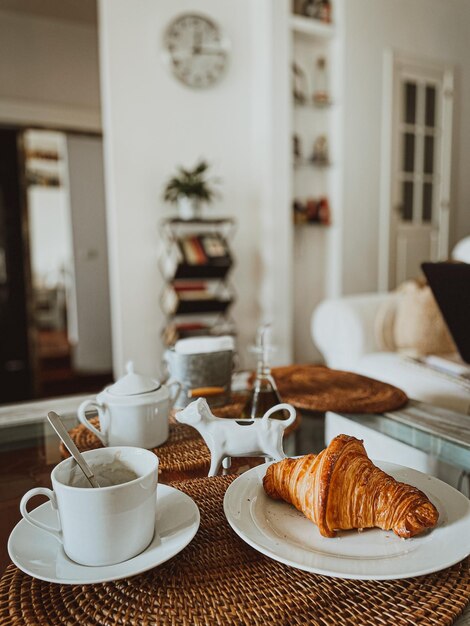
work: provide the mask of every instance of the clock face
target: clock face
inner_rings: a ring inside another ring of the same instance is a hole
[[[229,41],[222,35],[218,26],[211,20],[203,16],[194,14],[184,14],[171,22],[165,34],[165,43],[173,73],[181,81],[188,86],[195,88],[203,88],[211,86],[221,78],[226,67],[228,57]]]

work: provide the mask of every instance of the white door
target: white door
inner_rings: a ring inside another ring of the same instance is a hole
[[[97,372],[95,373],[112,371],[111,326],[105,204],[102,139],[98,137],[74,134],[67,134],[68,172],[71,216],[73,240],[75,289],[76,306],[72,319],[74,328],[70,329],[76,336],[73,353],[73,366],[76,371]]]
[[[424,261],[434,261],[446,259],[448,255],[450,195],[451,138],[453,95],[453,74],[450,68],[427,65],[395,57],[393,68],[393,102],[391,148],[391,176],[389,209],[388,288],[393,288],[410,278],[417,278],[421,273],[420,264]]]

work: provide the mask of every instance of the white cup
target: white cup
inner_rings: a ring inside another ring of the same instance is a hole
[[[50,533],[60,541],[68,557],[79,564],[91,566],[100,566],[116,564],[131,558],[142,552],[152,541],[155,530],[156,506],[156,492],[158,480],[158,457],[148,450],[130,447],[111,447],[82,453],[91,468],[111,463],[118,460],[135,473],[137,478],[121,484],[98,488],[71,486],[72,476],[81,480],[81,471],[71,457],[55,467],[51,474],[53,490],[45,488],[36,488],[29,491],[23,496],[20,505],[21,515],[31,524]],[[33,518],[25,508],[30,498],[37,495],[44,495],[50,499],[53,508],[58,511],[59,528],[53,528]]]

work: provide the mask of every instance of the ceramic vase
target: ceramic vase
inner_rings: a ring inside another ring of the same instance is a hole
[[[201,217],[202,209],[201,204],[198,198],[186,196],[180,196],[178,199],[178,213],[180,218],[186,220],[197,219]]]

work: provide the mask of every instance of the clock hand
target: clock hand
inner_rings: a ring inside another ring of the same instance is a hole
[[[202,44],[202,34],[199,30],[194,32],[193,47],[193,53],[194,55],[199,54],[201,54]]]

